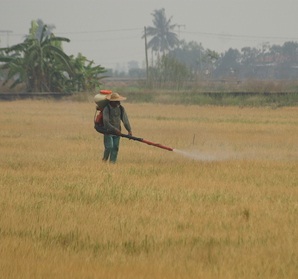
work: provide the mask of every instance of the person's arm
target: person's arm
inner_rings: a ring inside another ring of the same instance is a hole
[[[123,111],[123,115],[122,119],[123,117],[122,121],[124,125],[124,126],[127,131],[129,135],[132,135],[132,131],[130,123],[126,112],[124,108],[125,107],[122,107]]]

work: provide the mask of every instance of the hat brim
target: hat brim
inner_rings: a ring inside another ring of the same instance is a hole
[[[106,98],[107,100],[112,101],[123,101],[127,99],[126,97],[118,96],[120,97],[114,98],[111,99],[111,95],[108,95]]]

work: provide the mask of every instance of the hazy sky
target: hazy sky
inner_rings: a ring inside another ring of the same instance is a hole
[[[128,61],[137,61],[140,67],[144,66],[145,57],[144,42],[141,38],[144,30],[144,26],[152,26],[152,14],[154,10],[165,8],[167,18],[173,17],[171,22],[181,26],[176,31],[180,39],[184,39],[188,42],[193,41],[201,43],[203,47],[223,53],[231,47],[240,49],[245,46],[259,47],[266,42],[282,45],[286,41],[298,41],[298,0],[158,0],[24,0],[0,0],[0,31],[10,30],[9,38],[6,32],[0,32],[0,46],[4,47],[22,42],[29,31],[31,20],[41,19],[44,23],[55,26],[54,35],[70,38],[71,42],[63,45],[65,53],[76,55],[80,52],[89,59],[107,68],[126,67]]]

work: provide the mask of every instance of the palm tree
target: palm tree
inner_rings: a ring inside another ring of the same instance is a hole
[[[172,17],[167,20],[165,13],[165,9],[163,8],[159,10],[156,10],[152,13],[153,17],[153,27],[150,26],[146,28],[146,34],[143,35],[143,39],[146,35],[153,38],[148,42],[148,48],[153,49],[151,50],[158,53],[161,52],[164,56],[165,53],[179,45],[179,40],[176,33],[173,31],[177,24],[171,24]]]

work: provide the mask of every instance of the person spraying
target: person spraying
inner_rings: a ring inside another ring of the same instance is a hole
[[[103,127],[106,132],[104,134],[104,151],[102,161],[109,161],[112,163],[116,163],[118,155],[120,142],[120,136],[122,135],[121,130],[121,122],[123,123],[125,128],[127,131],[129,136],[132,136],[132,131],[131,127],[125,108],[121,104],[121,102],[127,99],[115,92],[111,94],[107,95],[106,99],[109,101],[107,105],[104,108],[102,112],[102,117]]]
[[[106,162],[107,160],[114,164],[117,160],[118,154],[120,141],[120,137],[122,137],[156,147],[170,151],[176,151],[173,148],[165,146],[161,144],[152,142],[132,135],[132,131],[130,123],[126,112],[124,108],[121,104],[121,102],[127,99],[115,92],[108,90],[100,90],[99,94],[95,95],[94,100],[96,104],[96,111],[94,117],[94,127],[97,132],[104,135],[104,152],[102,160]],[[123,122],[124,126],[128,133],[128,134],[121,133],[121,122]]]

